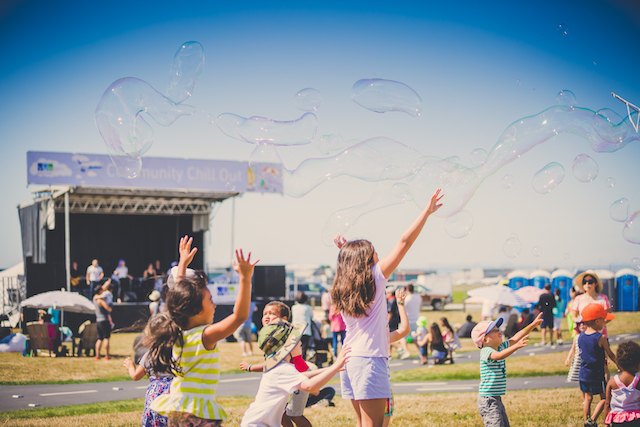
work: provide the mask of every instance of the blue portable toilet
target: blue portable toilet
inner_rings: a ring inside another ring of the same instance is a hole
[[[561,293],[561,298],[565,301],[570,301],[570,290],[573,284],[573,273],[563,269],[559,269],[554,271],[551,275],[552,292],[555,292],[555,289],[560,289]]]
[[[544,270],[535,270],[530,273],[529,285],[536,287],[542,290],[546,284],[551,283],[551,275],[548,271]]]
[[[618,311],[618,299],[616,281],[616,277],[615,273],[609,270],[599,269],[594,271],[598,277],[603,285],[602,291],[600,293],[607,296],[611,305],[612,311]]]
[[[616,277],[618,292],[618,311],[638,311],[638,280],[637,271],[627,268],[617,272]]]
[[[509,287],[514,290],[520,289],[522,287],[529,285],[529,279],[530,273],[526,270],[515,270],[510,273],[506,276],[509,282]]]

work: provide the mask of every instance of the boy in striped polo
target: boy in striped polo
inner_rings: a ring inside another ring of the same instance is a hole
[[[520,348],[527,346],[528,338],[531,331],[542,323],[542,313],[540,313],[533,322],[514,335],[511,339],[505,341],[499,328],[503,321],[502,317],[493,322],[482,321],[473,328],[471,335],[473,342],[481,349],[480,364],[480,372],[481,378],[479,387],[478,408],[485,427],[510,427],[509,421],[501,398],[506,392],[506,376],[505,359]]]

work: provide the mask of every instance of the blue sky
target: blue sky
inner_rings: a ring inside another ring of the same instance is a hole
[[[319,135],[339,133],[347,140],[387,136],[430,156],[467,158],[475,148],[491,149],[509,124],[552,107],[560,90],[572,90],[580,106],[596,111],[607,107],[626,117],[626,106],[610,96],[612,91],[640,105],[639,65],[640,13],[631,1],[545,1],[519,5],[511,2],[415,2],[395,4],[368,2],[325,3],[302,8],[296,3],[163,2],[47,2],[13,1],[0,7],[0,38],[4,53],[0,76],[0,139],[4,203],[0,208],[0,222],[5,243],[0,250],[0,267],[8,267],[22,259],[17,205],[30,199],[30,189],[26,187],[26,151],[107,153],[92,117],[105,88],[121,77],[138,77],[163,92],[173,56],[183,42],[196,40],[204,46],[206,67],[188,104],[199,110],[194,116],[182,117],[168,128],[154,124],[155,142],[148,156],[247,160],[254,147],[229,138],[205,119],[208,114],[230,113],[292,121],[303,114],[292,105],[293,94],[308,86],[319,90],[325,99],[317,112]],[[609,219],[608,205],[625,196],[634,211],[640,210],[640,144],[636,140],[615,153],[594,153],[584,139],[570,134],[561,134],[537,146],[484,181],[465,208],[475,218],[471,235],[453,240],[443,229],[444,219],[433,217],[401,267],[447,268],[456,267],[521,267],[566,268],[628,266],[640,249],[622,238],[622,225]],[[323,225],[334,211],[365,202],[372,195],[376,185],[341,176],[299,199],[275,195],[246,194],[236,201],[235,245],[253,250],[265,263],[335,263],[336,251],[321,242]],[[404,82],[419,94],[425,104],[420,118],[398,113],[377,114],[364,109],[350,99],[351,85],[362,78],[381,78]],[[362,217],[346,236],[369,238],[384,255],[420,211],[413,203],[405,203],[376,211]],[[227,265],[229,260],[231,203],[226,201],[216,211],[206,249],[208,265]],[[563,183],[550,193],[542,196],[532,190],[532,175],[551,161],[561,163],[567,172]],[[599,177],[587,184],[576,181],[571,172],[572,160],[579,154],[589,154],[599,165]],[[321,157],[316,144],[279,150],[286,167],[295,168],[304,158]],[[522,251],[518,258],[506,258],[502,246],[513,232],[521,239]],[[499,182],[506,173],[514,176],[514,187],[504,190]],[[614,189],[604,186],[608,176],[616,180]],[[569,33],[563,37],[556,29],[563,23]],[[542,256],[533,257],[532,247],[542,247]]]

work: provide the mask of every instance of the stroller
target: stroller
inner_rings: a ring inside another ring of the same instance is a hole
[[[315,364],[319,368],[331,365],[334,361],[334,357],[332,352],[329,347],[329,345],[321,336],[320,328],[315,321],[312,321],[310,326],[312,334],[309,344],[309,355],[307,360]]]

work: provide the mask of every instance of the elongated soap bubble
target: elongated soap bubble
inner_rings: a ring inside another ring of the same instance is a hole
[[[96,109],[95,122],[116,168],[118,175],[129,178],[134,178],[139,174],[141,167],[141,157],[153,145],[153,129],[141,114],[145,113],[161,125],[169,126],[180,116],[193,114],[196,109],[187,105],[179,105],[159,93],[145,81],[134,78],[125,78],[116,81],[105,91]]]
[[[564,168],[559,163],[551,162],[535,174],[533,178],[533,189],[540,194],[545,194],[551,191],[563,181],[565,174]]]
[[[512,236],[507,239],[503,245],[503,251],[506,256],[510,258],[515,258],[519,256],[521,252],[522,248],[522,244],[518,238]]]
[[[574,177],[578,180],[582,182],[591,182],[597,177],[599,169],[597,163],[589,156],[585,154],[581,154],[574,159],[572,169]]]
[[[507,189],[511,188],[513,185],[515,179],[512,174],[508,174],[504,176],[503,177],[500,182],[501,182],[501,184],[502,188]]]
[[[559,106],[566,110],[573,110],[577,103],[574,93],[569,90],[561,90],[557,96],[557,101]]]
[[[621,222],[625,222],[629,218],[630,208],[630,203],[625,197],[614,202],[610,205],[609,212],[611,217],[614,221]]]
[[[318,140],[318,148],[322,154],[328,155],[333,152],[342,150],[346,148],[347,144],[343,138],[340,134],[322,135]]]
[[[318,110],[319,107],[322,102],[323,98],[320,92],[315,89],[311,88],[305,88],[296,93],[293,100],[294,105],[297,109],[310,112]]]
[[[636,211],[630,216],[625,225],[623,229],[623,236],[628,242],[636,244],[640,244],[640,211]]]
[[[223,113],[217,117],[216,123],[220,130],[228,136],[241,141],[254,144],[286,146],[293,145],[302,145],[310,143],[315,136],[317,129],[317,117],[312,113],[305,113],[299,119],[292,121],[277,121],[272,119],[261,117],[255,117],[245,118],[235,114],[229,113]]]
[[[414,117],[420,116],[422,109],[422,100],[418,94],[411,88],[403,83],[395,81],[382,79],[363,79],[358,81],[353,85],[351,95],[352,99],[359,105],[371,111],[379,113],[384,113],[390,111],[398,111],[406,113]]]
[[[483,148],[479,148],[472,151],[470,156],[471,164],[474,166],[478,166],[483,165],[488,155],[486,151],[487,150],[481,149]]]
[[[591,124],[599,136],[606,141],[613,144],[617,144],[623,141],[627,138],[628,131],[628,127],[623,123],[623,119],[613,110],[607,108],[596,111]]]
[[[471,213],[465,210],[462,210],[456,214],[448,217],[444,224],[444,228],[447,234],[451,237],[455,239],[459,239],[465,237],[470,234],[473,226],[473,217]]]
[[[191,96],[194,90],[197,81],[204,68],[204,49],[200,43],[193,41],[183,44],[179,49],[175,55],[170,70],[170,80],[166,92],[167,97],[176,103],[181,103]]]

